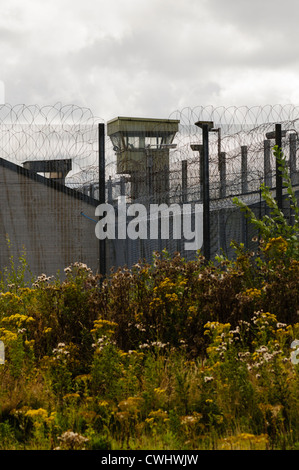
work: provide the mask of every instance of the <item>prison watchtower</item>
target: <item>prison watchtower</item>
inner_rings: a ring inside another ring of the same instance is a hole
[[[131,186],[131,198],[132,202],[138,201],[145,203],[159,203],[168,201],[169,187],[169,157],[170,149],[176,147],[173,143],[175,135],[178,130],[179,120],[118,117],[111,120],[107,123],[107,133],[111,140],[117,159],[117,174],[129,175]]]

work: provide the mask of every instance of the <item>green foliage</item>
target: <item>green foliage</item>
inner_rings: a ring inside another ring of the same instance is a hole
[[[233,201],[245,214],[250,221],[257,229],[261,238],[266,242],[280,237],[286,241],[287,245],[285,256],[294,259],[298,259],[299,255],[299,242],[298,238],[299,230],[299,209],[294,190],[292,186],[285,159],[281,150],[275,145],[274,150],[275,157],[278,162],[278,168],[281,173],[283,185],[286,189],[293,221],[291,223],[279,208],[275,199],[272,194],[271,190],[263,183],[261,186],[261,191],[262,197],[270,211],[270,215],[264,215],[263,219],[258,219],[250,208],[238,198],[234,198]]]
[[[25,287],[31,281],[33,277],[26,259],[26,252],[25,247],[22,253],[16,261],[12,253],[10,256],[9,261],[9,266],[3,267],[0,273],[0,287],[2,291],[10,290],[13,291],[19,287]],[[12,245],[8,235],[7,235],[6,239],[8,252],[12,252]]]

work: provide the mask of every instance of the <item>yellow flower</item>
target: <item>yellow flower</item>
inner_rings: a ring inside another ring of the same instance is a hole
[[[104,400],[102,400],[98,402],[98,405],[102,407],[106,407],[110,404],[106,401]]]
[[[46,420],[48,417],[48,413],[45,409],[41,408],[37,409],[32,409],[28,410],[24,415],[33,419],[39,419]]]
[[[164,288],[168,288],[175,287],[175,284],[167,277],[160,283],[159,287],[163,289]]]
[[[22,325],[31,323],[35,321],[34,318],[26,315],[20,314],[13,314],[15,315],[6,316],[2,318],[1,322],[3,323],[15,325],[17,327],[21,327]]]
[[[11,331],[4,328],[0,328],[0,339],[6,344],[17,340],[18,337],[16,333],[14,333]]]
[[[273,254],[275,253],[273,252],[282,253],[286,252],[288,246],[288,242],[285,240],[280,236],[275,238],[270,238],[264,249],[265,252],[267,253],[271,252]]]
[[[173,294],[166,294],[165,296],[169,301],[174,302],[178,301],[178,298],[176,293],[171,293]]]
[[[47,424],[51,424],[55,421],[57,413],[55,412],[51,412],[50,416],[46,419]]]
[[[157,395],[162,395],[166,393],[166,390],[161,388],[155,388],[154,391]]]
[[[46,334],[51,332],[52,330],[52,328],[50,327],[48,327],[44,329],[43,332],[44,333]]]
[[[151,424],[154,422],[154,418],[146,418],[145,421],[146,423]]]
[[[151,411],[149,414],[149,417],[154,418],[154,420],[162,420],[164,421],[168,419],[168,416],[167,411],[166,411],[159,409],[155,411]]]
[[[64,395],[63,399],[65,400],[72,399],[79,399],[80,397],[81,396],[77,393],[70,393],[65,395]]]
[[[111,321],[100,319],[94,321],[94,326],[98,328],[107,327],[116,327],[117,325],[117,323]]]
[[[196,313],[197,312],[197,308],[194,306],[190,306],[188,309],[188,311],[192,313]]]
[[[253,288],[249,288],[243,293],[247,296],[253,299],[261,297],[262,293],[263,292],[259,289]]]

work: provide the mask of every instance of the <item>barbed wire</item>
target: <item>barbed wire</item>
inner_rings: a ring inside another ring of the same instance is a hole
[[[180,120],[180,128],[175,139],[177,146],[176,161],[187,160],[189,169],[189,191],[199,186],[199,156],[192,155],[191,145],[195,143],[202,143],[201,130],[194,124],[199,121],[213,121],[215,130],[219,128],[219,132],[210,132],[209,138],[211,193],[211,198],[219,198],[220,181],[219,162],[220,152],[225,154],[226,170],[226,194],[236,194],[241,193],[242,171],[242,148],[246,148],[247,160],[247,170],[246,174],[248,191],[258,190],[265,175],[264,161],[266,134],[275,130],[275,124],[280,123],[283,130],[298,135],[299,127],[299,106],[289,105],[271,105],[250,107],[244,106],[239,107],[233,106],[228,107],[198,106],[191,108],[186,108],[172,112],[168,118]],[[290,148],[290,143],[287,138],[282,140],[282,149],[287,159],[289,158]],[[275,161],[271,151],[270,157],[271,175],[272,179],[275,175]],[[273,148],[275,143],[273,139],[270,144]],[[296,154],[297,152],[298,138],[296,138]]]
[[[68,105],[57,104],[45,106],[19,104],[14,106],[6,104],[0,106],[0,156],[18,165],[23,165],[25,161],[72,159],[72,168],[67,179],[70,185],[77,186],[94,180],[94,174],[98,164],[98,135],[97,124],[105,120],[95,117],[90,109],[77,106],[72,104]]]
[[[281,123],[284,130],[297,134],[299,130],[299,105],[276,105],[260,106],[233,106],[223,107],[203,106],[187,107],[172,112],[167,119],[179,120],[179,129],[174,139],[177,148],[169,150],[169,163],[168,172],[169,186],[166,190],[171,201],[178,201],[182,199],[182,162],[187,161],[188,200],[201,199],[200,153],[192,150],[191,145],[202,143],[201,130],[194,124],[201,120],[213,121],[215,129],[220,131],[210,133],[210,159],[211,199],[219,199],[221,182],[220,177],[220,153],[225,154],[226,172],[226,195],[239,193],[242,180],[242,148],[246,147],[247,157],[247,177],[248,191],[257,190],[264,177],[264,160],[266,133],[274,130],[275,123]],[[72,159],[72,169],[67,176],[65,184],[78,189],[98,184],[98,123],[108,124],[103,118],[96,117],[89,108],[58,103],[48,106],[28,105],[13,105],[5,104],[0,106],[0,145],[1,157],[22,166],[26,161],[64,159]],[[114,182],[113,190],[116,195],[120,192],[121,177],[125,176],[125,192],[131,191],[131,175],[118,173],[115,147],[110,138],[106,135],[106,178]],[[289,157],[289,141],[286,137],[283,141],[283,152]],[[272,154],[270,158],[272,178],[276,170]],[[129,145],[138,147],[138,142],[133,139]],[[142,187],[141,179],[147,178],[145,173],[138,176]]]

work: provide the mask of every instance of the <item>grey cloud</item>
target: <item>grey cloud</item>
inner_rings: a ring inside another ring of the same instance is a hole
[[[3,43],[12,47],[17,47],[21,46],[25,38],[25,34],[10,30],[10,29],[6,27],[0,26],[0,40],[3,47]]]
[[[272,78],[274,72],[298,72],[298,47],[295,38],[298,7],[293,0],[288,0],[278,9],[272,1],[217,0],[160,0],[142,1],[138,0],[116,1],[104,5],[92,0],[86,5],[75,1],[65,0],[54,4],[58,9],[54,17],[62,23],[54,30],[64,33],[64,28],[76,38],[76,30],[80,27],[80,39],[64,49],[57,41],[52,41],[50,24],[46,25],[50,35],[43,35],[43,42],[39,41],[38,29],[25,36],[28,31],[20,26],[20,35],[6,28],[0,29],[0,48],[3,74],[0,78],[5,82],[9,101],[50,104],[57,101],[70,102],[89,107],[96,113],[107,119],[121,113],[166,115],[176,108],[214,102],[215,106],[219,100],[242,100],[242,105],[252,98],[241,83],[246,77],[250,81],[258,99],[266,91],[258,77]],[[285,97],[285,83],[276,83],[274,88],[268,87],[267,99]],[[72,7],[70,16],[66,17],[65,6]]]
[[[246,0],[227,0],[223,3],[218,0],[209,0],[207,7],[212,15],[218,20],[237,25],[240,30],[249,30],[254,34],[257,30],[261,32],[266,32],[271,31],[274,35],[281,30],[285,31],[297,23],[297,18],[298,4],[297,0],[287,0],[281,2],[270,0],[252,0],[249,2]]]

